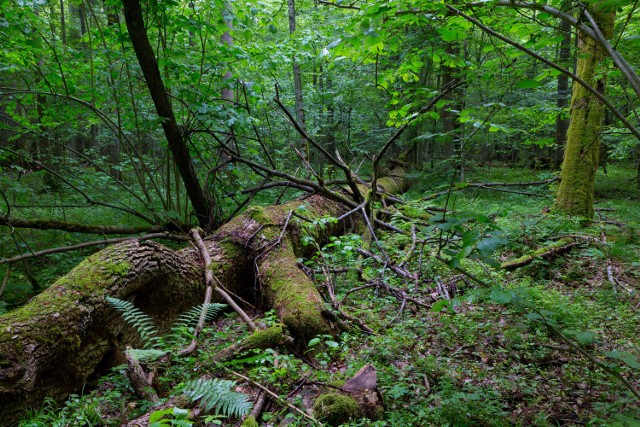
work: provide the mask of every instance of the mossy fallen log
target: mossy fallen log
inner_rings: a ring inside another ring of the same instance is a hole
[[[569,250],[579,243],[573,238],[568,237],[557,240],[532,252],[515,259],[503,262],[500,266],[507,271],[511,271],[530,264],[537,259],[547,259]]]
[[[190,248],[175,252],[157,243],[131,240],[107,248],[92,255],[25,306],[0,317],[0,426],[11,426],[26,407],[37,408],[46,397],[62,400],[110,367],[121,354],[124,345],[135,341],[135,335],[105,301],[106,296],[130,300],[139,308],[166,325],[183,311],[202,302],[205,288],[202,267],[197,250]],[[279,206],[252,208],[223,226],[204,241],[212,260],[211,268],[218,281],[235,293],[249,297],[256,295],[266,308],[272,308],[297,342],[303,344],[316,335],[327,333],[332,328],[323,315],[323,300],[310,279],[297,268],[297,258],[308,256],[316,248],[312,245],[304,245],[301,236],[305,233],[320,243],[343,231],[347,223],[328,223],[322,227],[303,228],[301,222],[292,220],[292,212],[304,204],[304,216],[313,221],[328,217],[338,217],[347,211],[347,206],[318,195]],[[402,182],[402,173],[396,173],[389,186],[395,191]]]

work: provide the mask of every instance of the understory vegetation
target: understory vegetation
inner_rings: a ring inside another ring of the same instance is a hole
[[[310,412],[310,399],[324,389],[340,386],[368,363],[377,370],[378,389],[385,404],[384,418],[376,421],[354,417],[342,426],[402,426],[421,425],[478,426],[637,425],[640,419],[637,391],[640,386],[639,338],[640,318],[640,212],[637,208],[638,190],[628,182],[629,171],[622,165],[609,165],[606,175],[599,171],[596,190],[596,219],[585,227],[582,221],[550,213],[551,192],[547,186],[450,189],[451,169],[436,169],[419,175],[390,222],[408,234],[390,234],[378,229],[374,238],[367,241],[364,230],[354,230],[321,246],[310,238],[306,243],[319,246],[312,258],[299,261],[326,299],[327,309],[347,314],[351,328],[338,336],[324,335],[313,338],[303,355],[287,347],[243,352],[226,361],[216,361],[218,352],[252,333],[231,311],[206,324],[197,352],[184,357],[166,357],[165,352],[176,352],[192,339],[189,327],[173,329],[171,338],[153,342],[160,354],[139,357],[158,376],[153,380],[161,401],[155,403],[138,399],[125,373],[126,366],[117,366],[78,395],[72,395],[60,410],[53,401],[24,417],[21,427],[119,425],[150,411],[156,426],[232,425],[233,410],[191,411],[189,389],[200,377],[227,378],[225,393],[242,393],[252,402],[263,385],[276,395],[265,408],[259,425],[315,425],[290,407]],[[469,182],[531,182],[549,179],[549,172],[486,165],[468,170]],[[526,255],[566,237],[574,238],[577,245],[509,272],[500,268],[500,263]],[[38,274],[61,274],[70,261],[44,261]],[[252,312],[267,327],[279,324],[275,314]],[[15,297],[31,292],[12,284],[6,294]],[[330,217],[302,227],[322,227]],[[428,197],[449,189],[436,198]]]

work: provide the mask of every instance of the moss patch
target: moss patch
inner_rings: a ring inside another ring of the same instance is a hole
[[[350,419],[360,416],[360,410],[356,401],[352,398],[343,394],[333,392],[329,392],[321,395],[317,398],[314,404],[314,416],[332,426],[338,426],[348,421]]]
[[[242,427],[259,427],[259,425],[253,416],[252,417],[251,415],[246,417],[241,426]]]

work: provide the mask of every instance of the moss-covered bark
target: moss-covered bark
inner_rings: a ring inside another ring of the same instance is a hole
[[[592,219],[594,213],[593,206],[595,175],[597,169],[600,146],[600,135],[604,114],[604,105],[594,96],[579,84],[574,83],[570,108],[571,117],[561,175],[561,180],[555,202],[555,209],[567,214]],[[605,94],[605,71],[602,67],[604,57],[602,52],[595,42],[583,34],[579,35],[579,49],[576,74],[589,84]],[[616,8],[602,6],[604,2],[592,3],[589,8],[604,35],[609,39],[612,35]]]
[[[172,301],[162,310],[166,313],[178,312],[191,304],[201,294],[200,273],[194,262],[159,245],[151,242],[128,241],[108,248],[89,257],[47,290],[33,299],[29,304],[0,318],[0,425],[8,425],[24,407],[38,405],[44,397],[65,398],[68,393],[81,387],[102,365],[110,363],[113,356],[115,344],[126,331],[123,323],[103,299],[107,295],[123,298],[135,298],[140,291],[144,291],[144,299],[150,304],[136,303],[151,310],[153,301]]]

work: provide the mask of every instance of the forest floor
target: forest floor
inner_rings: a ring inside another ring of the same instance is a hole
[[[374,330],[372,335],[353,330],[336,337],[320,336],[310,342],[310,352],[302,358],[286,349],[250,351],[212,371],[212,356],[251,332],[233,313],[222,316],[204,331],[197,354],[157,366],[160,397],[167,398],[189,380],[236,370],[268,388],[292,405],[308,409],[308,399],[324,387],[342,384],[366,364],[373,364],[386,409],[383,420],[351,420],[344,426],[561,426],[640,425],[640,405],[629,389],[603,368],[621,375],[637,390],[640,386],[640,192],[634,183],[634,170],[610,165],[607,175],[599,172],[596,191],[597,220],[588,225],[550,213],[554,189],[547,186],[507,188],[530,194],[517,194],[477,188],[461,188],[428,201],[428,196],[447,188],[452,174],[446,170],[420,175],[405,198],[407,205],[390,221],[409,235],[378,233],[379,247],[374,242],[369,249],[418,277],[411,281],[356,251],[362,243],[361,232],[336,238],[303,265],[313,274],[319,289],[326,294],[333,293],[342,310]],[[153,405],[136,397],[121,366],[98,381],[91,392],[71,397],[60,410],[51,404],[28,414],[20,426],[53,426],[118,425],[149,410]],[[552,176],[547,172],[498,167],[469,169],[465,178],[472,182],[509,182],[540,181]],[[579,243],[570,250],[511,271],[495,268],[498,263],[524,255],[568,235]],[[302,426],[310,423],[279,401],[272,399],[258,421],[261,426]],[[156,425],[205,425],[205,417],[190,420],[169,414]],[[255,397],[254,385],[232,376],[238,383],[237,390]],[[264,325],[276,324],[274,313],[255,313]],[[238,425],[224,418],[208,417],[207,425]],[[430,301],[428,309],[406,300],[398,290],[420,302]],[[439,253],[444,260],[455,260],[444,263],[433,257]],[[348,270],[356,264],[360,271]]]

